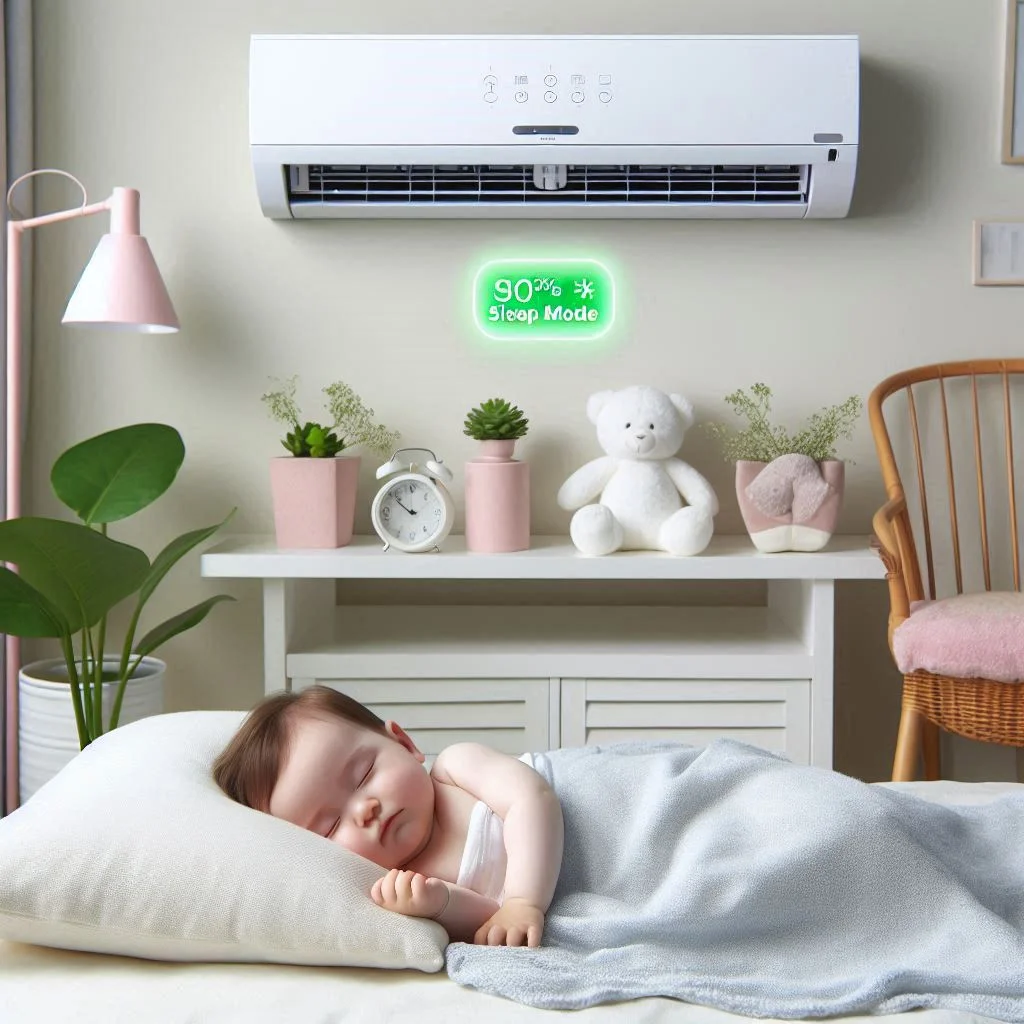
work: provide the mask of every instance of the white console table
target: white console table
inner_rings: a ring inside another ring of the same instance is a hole
[[[699,556],[683,558],[656,552],[626,552],[598,558],[579,555],[566,537],[533,537],[529,551],[491,555],[466,552],[463,537],[449,537],[442,552],[411,555],[384,549],[377,537],[358,536],[346,547],[329,550],[282,550],[266,537],[230,537],[201,555],[201,572],[207,577],[263,580],[265,691],[322,682],[334,685],[407,727],[427,754],[461,738],[473,737],[510,752],[645,737],[701,744],[724,734],[784,752],[795,761],[832,766],[834,581],[849,579],[884,579],[885,567],[864,536],[835,536],[826,550],[814,553],[759,554],[745,535],[723,535]],[[767,581],[767,602],[759,606],[386,605],[336,605],[336,580],[418,580]]]

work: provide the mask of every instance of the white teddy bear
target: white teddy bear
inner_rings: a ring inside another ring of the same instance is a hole
[[[587,416],[597,427],[598,442],[607,454],[582,466],[565,481],[557,495],[558,506],[566,510],[577,510],[570,523],[570,539],[583,554],[602,555],[625,549],[660,549],[675,555],[696,555],[705,549],[713,535],[713,517],[718,511],[718,500],[708,481],[690,465],[674,457],[694,417],[691,402],[676,394],[669,395],[653,387],[637,386],[595,393],[587,401]]]

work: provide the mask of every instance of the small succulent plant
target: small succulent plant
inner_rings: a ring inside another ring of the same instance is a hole
[[[339,439],[335,431],[313,422],[309,422],[288,432],[281,443],[293,456],[302,457],[329,458],[338,454],[346,445]]]
[[[284,381],[277,381],[279,388],[261,396],[272,418],[291,428],[281,443],[290,454],[296,457],[331,458],[348,448],[358,445],[383,453],[392,450],[398,442],[399,434],[374,421],[374,410],[366,406],[352,388],[343,382],[337,381],[321,389],[328,399],[329,426],[316,422],[308,421],[302,424],[296,397],[297,378],[294,376]]]
[[[525,436],[528,431],[528,421],[519,408],[500,398],[494,398],[485,401],[468,413],[464,425],[464,434],[479,441],[496,440],[513,440]]]

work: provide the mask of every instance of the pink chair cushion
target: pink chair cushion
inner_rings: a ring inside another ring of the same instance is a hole
[[[936,601],[915,603],[909,618],[893,632],[893,649],[898,668],[904,673],[920,670],[942,675],[1008,682],[1024,682],[1024,594],[998,591],[961,595]]]

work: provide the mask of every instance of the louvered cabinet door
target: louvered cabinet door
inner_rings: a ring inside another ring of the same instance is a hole
[[[667,740],[702,747],[717,738],[731,738],[780,753],[797,763],[810,762],[810,680],[696,680],[562,679],[561,684],[561,746],[599,745],[632,740]]]
[[[549,714],[551,679],[461,679],[456,681],[424,679],[317,679],[293,679],[293,689],[298,690],[315,683],[331,686],[364,704],[382,719],[395,721],[405,729],[429,761],[444,748],[458,742],[474,741],[515,756],[527,751],[542,751],[550,748]]]

